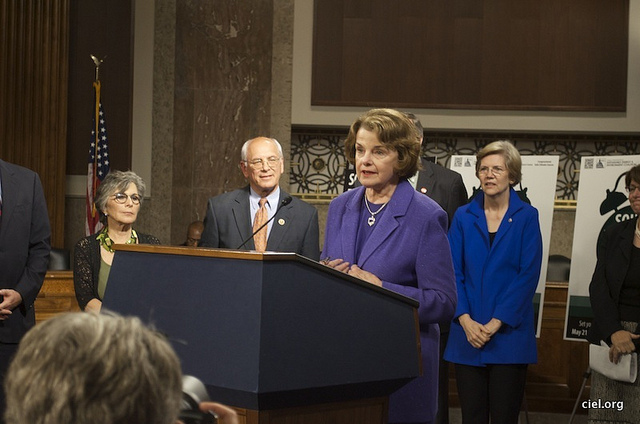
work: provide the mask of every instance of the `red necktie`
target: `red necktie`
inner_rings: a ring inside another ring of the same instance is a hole
[[[259,201],[259,209],[256,213],[254,220],[253,227],[254,232],[268,220],[268,213],[266,207],[267,198],[261,198]],[[255,250],[259,252],[263,252],[266,250],[267,242],[267,226],[265,225],[261,230],[254,235],[254,240]]]

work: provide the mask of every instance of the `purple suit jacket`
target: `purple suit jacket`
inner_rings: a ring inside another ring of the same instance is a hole
[[[448,225],[446,213],[431,199],[415,191],[407,180],[401,180],[384,212],[376,221],[375,228],[362,251],[358,266],[374,274],[383,281],[383,287],[412,298],[421,303],[418,309],[422,354],[423,376],[414,380],[393,394],[390,399],[389,422],[420,422],[433,421],[437,408],[437,395],[439,340],[438,322],[452,319],[457,300],[454,274],[449,244],[446,233]],[[322,257],[340,258],[354,264],[359,219],[363,205],[364,187],[359,187],[342,194],[331,202],[327,218],[324,247]]]

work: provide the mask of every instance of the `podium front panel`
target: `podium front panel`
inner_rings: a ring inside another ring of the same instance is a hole
[[[265,262],[264,273],[260,362],[260,391],[266,392],[338,385],[348,381],[352,384],[401,378],[411,378],[417,376],[419,360],[415,343],[407,345],[406,340],[415,340],[414,309],[409,305],[391,297],[383,296],[372,290],[318,269],[311,269],[302,263],[291,261]]]
[[[141,253],[135,252],[116,252],[104,299],[103,307],[127,315],[134,315],[151,324],[166,335],[179,356],[184,374],[196,376],[207,384],[214,382],[216,386],[242,391],[255,392],[258,386],[259,366],[262,271],[262,262],[218,258]]]
[[[223,257],[169,254],[129,250],[116,251],[102,307],[127,315],[136,315],[165,334],[178,354],[184,374],[194,375],[203,381],[213,399],[240,407],[257,410],[387,395],[420,374],[415,302],[384,289],[380,289],[303,258],[293,259],[252,260]]]

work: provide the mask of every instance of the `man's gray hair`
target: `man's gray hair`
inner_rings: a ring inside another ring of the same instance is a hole
[[[279,155],[282,159],[284,157],[282,148],[280,144],[275,138],[263,137],[257,137],[246,141],[243,145],[241,151],[241,160],[243,161],[247,161],[247,153],[249,145],[255,140],[262,139],[270,141],[274,143],[278,149]]]
[[[181,406],[182,388],[180,363],[173,349],[163,336],[147,327],[137,318],[114,315],[78,312],[59,315],[35,326],[25,335],[9,368],[4,385],[7,395],[6,424],[75,424],[96,423],[107,424],[130,423],[153,424],[175,424]]]

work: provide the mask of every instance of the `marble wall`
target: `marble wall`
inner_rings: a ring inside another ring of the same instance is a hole
[[[175,16],[175,43],[173,93],[173,148],[171,154],[171,220],[170,239],[173,244],[181,242],[188,223],[196,219],[203,219],[207,198],[243,186],[245,181],[238,167],[241,145],[248,139],[261,135],[276,137],[288,148],[290,135],[290,117],[293,1],[244,0],[225,2],[178,1]],[[162,156],[157,155],[154,146],[154,158],[160,161]],[[162,105],[155,101],[154,108]]]

